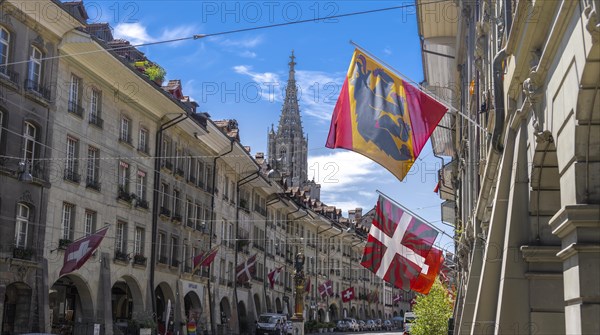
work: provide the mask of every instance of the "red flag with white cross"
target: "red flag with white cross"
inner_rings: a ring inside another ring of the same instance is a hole
[[[426,224],[395,204],[389,199],[380,194],[376,209],[376,214],[370,229],[361,264],[382,279],[398,288],[408,291],[411,287],[411,283],[416,280],[421,272],[427,273],[428,267],[425,261],[438,234],[434,228]]]
[[[247,260],[236,267],[237,279],[237,283],[244,283],[249,281],[254,275],[256,271],[256,259],[257,255],[255,254]]]
[[[333,296],[333,282],[330,280],[328,280],[319,286],[319,294],[322,296],[320,297],[329,296]]]
[[[351,287],[341,292],[342,296],[342,300],[343,302],[347,302],[353,300],[355,296],[354,289],[355,288]]]
[[[101,243],[109,227],[107,226],[83,238],[73,242],[66,248],[64,255],[64,264],[60,271],[60,276],[74,271],[82,267]]]

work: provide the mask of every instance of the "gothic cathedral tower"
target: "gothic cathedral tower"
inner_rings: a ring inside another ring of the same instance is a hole
[[[268,161],[271,166],[281,172],[287,186],[304,186],[307,182],[307,153],[308,141],[304,136],[299,109],[297,93],[297,86],[295,78],[295,57],[292,49],[289,65],[289,75],[286,90],[286,94],[281,113],[277,131],[274,130],[272,125],[268,135]]]

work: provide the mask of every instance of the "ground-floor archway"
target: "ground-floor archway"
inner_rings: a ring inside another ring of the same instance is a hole
[[[84,333],[89,330],[87,328],[94,320],[94,305],[89,287],[86,281],[77,274],[69,274],[58,279],[51,287],[49,291],[49,306],[52,322],[52,333]]]
[[[283,311],[282,305],[281,301],[279,297],[278,296],[275,300],[276,313],[282,313]]]
[[[254,294],[253,297],[255,310],[258,315],[262,314],[263,312],[261,308],[260,298],[258,293]]]
[[[378,312],[378,316],[380,320],[381,319],[383,318],[383,313],[380,309]]]
[[[320,308],[318,310],[317,317],[318,322],[324,322],[326,317],[324,309]]]
[[[16,334],[29,332],[28,326],[29,328],[31,313],[30,314],[31,305],[32,289],[26,283],[20,282],[16,282],[8,285],[6,288],[4,300],[3,321],[1,329],[2,330],[1,334]]]
[[[248,331],[249,331],[250,327],[250,321],[249,323],[246,307],[244,301],[239,301],[237,307],[239,316],[238,325],[240,332],[240,333],[244,333]]]
[[[371,309],[371,311],[369,315],[370,318],[375,318],[376,316],[375,310],[373,309]]]
[[[340,318],[338,309],[337,305],[333,303],[334,304],[331,304],[329,308],[330,310],[330,320],[332,321],[336,321]]]
[[[165,282],[161,282],[155,289],[156,302],[156,306],[158,325],[158,329],[164,333],[166,327],[168,327],[167,330],[173,332],[175,328],[174,322],[175,300],[174,295],[170,286]],[[165,324],[166,322],[168,316],[169,324],[167,325]]]
[[[266,299],[266,304],[267,312],[272,313],[273,311],[271,300],[271,297],[267,296]]]
[[[196,323],[198,323],[200,319],[202,312],[202,307],[200,299],[196,292],[190,291],[184,297],[184,309],[185,315],[188,321],[192,321],[192,320]]]
[[[365,314],[364,311],[363,307],[360,307],[359,310],[359,318],[363,320],[367,319]]]
[[[350,310],[350,316],[353,318],[357,318],[357,311],[355,306],[352,306]]]
[[[223,299],[222,297],[220,304],[219,303],[220,313],[220,320],[222,325],[228,325],[228,323],[231,317],[231,307],[229,301],[225,296]]]

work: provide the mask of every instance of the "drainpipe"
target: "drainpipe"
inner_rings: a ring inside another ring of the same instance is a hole
[[[502,65],[507,56],[505,48],[504,48],[498,52],[494,58],[493,64],[494,80],[494,94],[495,116],[495,122],[492,137],[492,146],[498,153],[502,153],[503,149],[503,145],[500,140],[504,127],[505,118],[504,95],[503,70]]]
[[[159,208],[160,177],[161,159],[159,158],[162,150],[162,133],[169,128],[189,118],[189,116],[185,113],[181,113],[176,117],[160,125],[155,137],[156,144],[155,149],[154,176],[153,185],[154,183],[153,196],[152,225],[152,236],[150,268],[150,280],[149,280],[151,295],[152,309],[154,316],[154,320],[157,324],[158,320],[156,301],[155,282],[155,278],[157,251],[158,224]]]
[[[267,269],[266,265],[267,251],[266,243],[267,239],[266,237],[267,231],[267,226],[268,218],[266,218],[265,221],[264,232],[265,230],[265,241],[264,246],[265,250],[263,252],[263,265],[264,263],[263,270],[263,295],[265,305],[265,309],[266,311],[267,297]],[[282,201],[281,197],[277,195],[277,199],[271,200],[272,201],[266,203],[266,207],[267,207],[276,203]]]
[[[209,246],[208,250],[212,250],[213,230],[214,222],[216,218],[214,211],[215,203],[216,177],[217,173],[216,164],[217,160],[230,153],[233,151],[234,141],[233,139],[230,139],[230,148],[227,152],[223,153],[213,159],[213,168],[211,198],[211,216],[209,234]],[[209,279],[208,277],[207,285],[209,304],[209,313],[210,317],[211,331],[212,335],[216,335],[216,331],[214,315],[213,311],[214,305],[212,299],[211,283],[212,279],[211,276],[211,272],[212,262],[208,267]]]
[[[260,168],[259,168],[254,172],[238,181],[236,187],[236,197],[237,199],[236,204],[235,231],[235,236],[234,263],[237,268],[238,262],[238,256],[239,248],[238,243],[239,231],[239,210],[240,190],[240,186],[248,183],[258,178],[259,176]],[[238,326],[237,324],[238,329],[239,327],[240,317],[238,305],[237,282],[237,269],[234,280],[234,295],[235,307]],[[252,278],[248,278],[249,282]]]
[[[319,231],[320,227],[318,227],[317,231],[317,235],[318,237],[320,233],[323,233],[328,231],[334,228],[335,227],[331,226],[330,227],[320,232]],[[317,265],[320,254],[319,247],[318,243],[316,248],[317,252],[317,255],[315,260]],[[318,280],[316,268],[316,264],[315,266],[315,281],[314,285],[319,285],[318,284]],[[317,286],[317,290],[315,290],[314,300],[316,304],[317,299],[316,296],[318,288],[318,286]]]
[[[286,232],[285,243],[285,250],[286,248],[285,257],[285,263],[286,275],[287,273],[287,261],[288,253],[287,255],[288,243],[288,233]],[[291,215],[299,211],[300,211],[300,207],[299,207],[294,211],[286,214],[286,230],[289,222],[289,219],[290,215]],[[285,289],[284,287],[284,292],[283,297],[285,298],[286,296]],[[289,309],[288,312],[289,314]]]

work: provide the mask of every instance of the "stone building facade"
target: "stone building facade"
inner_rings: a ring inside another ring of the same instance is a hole
[[[19,1],[3,1],[0,6],[0,247],[0,326],[3,333],[23,333],[43,330],[49,320],[45,307],[48,297],[48,261],[44,256],[44,237],[48,230],[47,204],[55,177],[51,174],[52,128],[55,111],[55,99],[61,93],[56,87],[58,61],[51,58],[58,54],[57,48],[64,33],[82,25],[65,12],[61,22],[31,13],[43,11],[63,13],[61,7],[53,2],[30,4]]]
[[[391,304],[392,289],[366,270],[356,270],[366,232],[356,228],[355,221],[341,216],[341,210],[319,202],[318,185],[306,181],[306,146],[294,89],[290,89],[283,114],[294,116],[293,142],[280,142],[289,148],[288,165],[271,165],[289,176],[287,185],[282,179],[270,179],[262,153],[253,157],[241,143],[236,120],[213,121],[185,96],[180,81],[174,80],[163,86],[148,79],[134,63],[145,56],[137,50],[110,50],[128,43],[113,40],[108,26],[88,26],[83,2],[34,1],[30,2],[5,1],[1,3],[0,40],[0,69],[0,157],[0,212],[2,244],[0,263],[0,322],[3,334],[42,332],[75,334],[86,333],[117,334],[153,324],[157,328],[185,334],[185,323],[194,318],[202,329],[247,332],[261,312],[293,313],[293,258],[301,250],[307,255],[306,270],[313,283],[305,299],[306,318],[332,322],[345,316],[385,319],[401,312]],[[107,235],[92,257],[78,270],[60,276],[67,245],[108,225]],[[256,254],[256,272],[247,283],[236,283],[236,266]],[[193,269],[193,257],[218,245],[220,250],[209,268]],[[339,293],[349,286],[359,286],[359,299],[343,305]],[[330,278],[334,283],[334,296],[321,299],[316,288]],[[269,288],[267,274],[276,268],[283,271],[273,288]],[[51,8],[65,20],[49,20],[44,14]],[[368,302],[365,295],[373,291],[380,292],[378,302]],[[292,56],[290,78],[294,81],[294,60]]]
[[[431,90],[438,92],[449,91],[450,103],[460,112],[447,116],[447,129],[438,129],[434,135],[434,151],[453,160],[440,171],[448,200],[453,201],[456,244],[459,268],[456,274],[459,282],[454,318],[456,334],[496,334],[512,332],[527,334],[597,334],[600,330],[597,317],[600,313],[600,181],[592,172],[600,168],[600,80],[599,1],[522,1],[446,2],[421,6],[418,16],[420,33],[422,38],[425,79]]]

